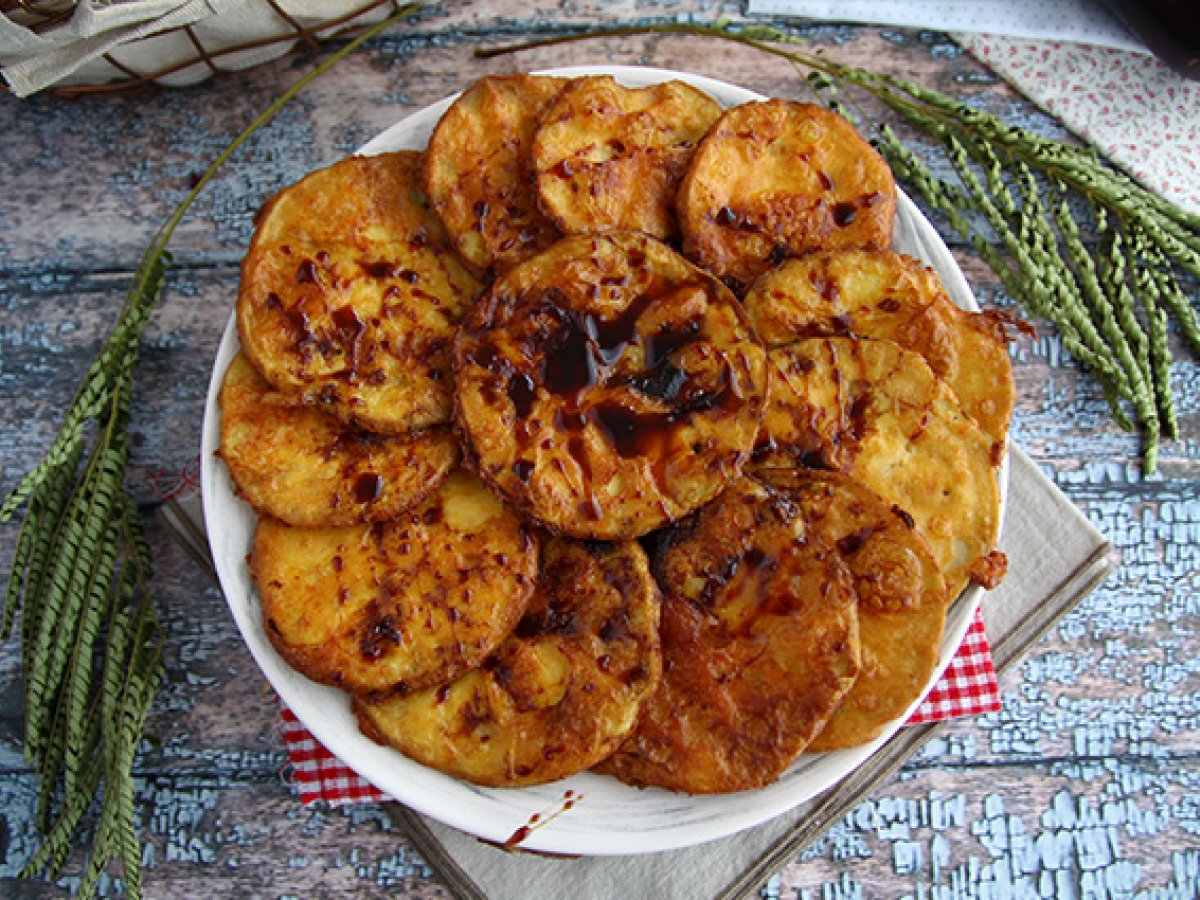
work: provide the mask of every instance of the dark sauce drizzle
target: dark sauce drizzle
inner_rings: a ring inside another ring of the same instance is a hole
[[[366,472],[357,476],[353,484],[353,491],[356,501],[360,503],[368,503],[377,499],[383,493],[384,479],[376,473]]]
[[[518,827],[502,845],[504,849],[513,849],[528,838],[536,829],[543,827],[551,822],[556,818],[575,806],[577,802],[582,800],[585,796],[569,789],[564,792],[558,808],[550,814],[534,813],[530,816],[525,825]]]
[[[592,479],[584,435],[591,424],[622,458],[647,457],[655,461],[654,473],[660,485],[665,481],[672,432],[696,414],[717,407],[729,410],[741,400],[741,392],[726,360],[711,384],[699,385],[674,361],[678,351],[701,339],[702,323],[698,317],[672,323],[650,334],[640,334],[636,325],[651,304],[670,301],[672,295],[708,286],[701,283],[673,284],[651,282],[617,315],[607,320],[591,312],[572,309],[559,290],[551,288],[529,302],[517,303],[531,320],[543,324],[533,330],[521,349],[530,371],[520,371],[487,340],[470,353],[469,361],[492,372],[510,400],[517,420],[518,459],[512,467],[515,477],[526,482],[535,468],[524,455],[531,437],[525,426],[541,389],[562,399],[553,424],[564,437],[566,448],[580,466],[587,497],[580,505],[580,514],[593,521],[603,518],[603,508],[590,491]],[[614,396],[590,403],[587,394],[611,377],[612,370],[630,346],[640,346],[643,357],[642,371],[609,384],[628,387],[647,398],[670,406],[667,411],[637,411]],[[594,288],[597,296],[608,287],[630,288],[629,275],[602,279]]]

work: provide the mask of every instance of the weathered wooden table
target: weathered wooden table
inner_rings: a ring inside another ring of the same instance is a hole
[[[957,724],[765,887],[765,895],[827,897],[1195,897],[1200,878],[1200,363],[1182,352],[1174,371],[1184,440],[1164,446],[1159,477],[1139,475],[1137,440],[1112,426],[1099,390],[1064,353],[1052,328],[1013,346],[1020,396],[1013,436],[1123,552],[1123,567],[1003,680],[1003,711]],[[76,100],[0,97],[0,488],[6,491],[46,448],[63,407],[116,315],[123,289],[145,244],[195,178],[238,131],[313,62],[300,55],[189,89]],[[487,73],[582,63],[656,65],[718,77],[770,95],[805,97],[804,81],[786,63],[740,47],[680,37],[605,39],[481,62],[471,56],[479,44],[612,20],[673,20],[692,3],[598,0],[530,10],[525,3],[447,3],[412,26],[376,40],[315,85],[237,155],[188,216],[170,248],[176,256],[167,294],[146,338],[133,429],[132,488],[147,510],[196,457],[208,370],[237,289],[238,264],[263,198],[306,172],[350,152],[393,121]],[[150,526],[157,569],[153,589],[167,630],[168,679],[148,724],[155,741],[138,763],[148,897],[281,896],[442,896],[446,892],[378,807],[334,811],[302,807],[287,786],[276,701],[248,655],[219,594],[165,533]],[[941,34],[848,27],[810,27],[806,36],[839,60],[909,76],[1052,136],[1062,131]],[[21,758],[17,647],[12,640],[0,649],[0,895],[60,896],[71,886],[17,882],[15,874],[31,852],[35,779]],[[991,273],[967,252],[958,256],[983,303],[1011,307]],[[737,14],[736,5],[703,4],[703,18]],[[17,530],[11,523],[0,530],[5,568]]]

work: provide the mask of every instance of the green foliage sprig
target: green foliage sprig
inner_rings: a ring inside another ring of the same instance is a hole
[[[26,507],[6,588],[0,639],[9,639],[19,612],[24,683],[25,753],[41,782],[35,822],[44,839],[22,871],[22,877],[61,872],[87,813],[101,793],[89,854],[77,891],[78,897],[91,897],[110,862],[120,860],[129,897],[141,896],[140,847],[136,830],[133,768],[149,708],[163,677],[163,633],[148,590],[152,562],[137,508],[123,486],[129,455],[127,431],[141,336],[162,295],[170,255],[166,246],[185,213],[219,169],[247,139],[305,87],[365,41],[415,12],[420,4],[410,4],[352,40],[302,78],[250,124],[213,163],[150,242],[132,278],[117,323],[84,378],[46,455],[9,494],[0,508],[0,522]]]
[[[1172,319],[1191,349],[1200,352],[1200,317],[1176,276],[1175,267],[1200,279],[1200,218],[1184,212],[1107,164],[1091,148],[1045,138],[915,83],[833,61],[820,54],[792,50],[802,39],[779,29],[755,25],[666,23],[591,30],[477,52],[485,57],[543,45],[605,36],[655,33],[710,37],[733,41],[785,59],[798,68],[829,106],[862,122],[839,98],[862,90],[884,104],[910,127],[937,141],[954,179],[940,178],[885,124],[874,125],[875,143],[899,179],[934,208],[996,274],[1007,293],[1029,313],[1055,324],[1067,351],[1098,379],[1118,425],[1130,429],[1129,410],[1143,430],[1143,471],[1155,471],[1160,439],[1178,437],[1170,377],[1169,323]],[[1084,242],[1084,231],[1099,235],[1100,250],[1092,251]]]

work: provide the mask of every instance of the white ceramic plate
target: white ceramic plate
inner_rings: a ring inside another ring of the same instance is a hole
[[[868,759],[908,717],[902,715],[891,729],[871,744],[850,750],[805,756],[775,783],[759,790],[716,796],[688,796],[655,789],[637,790],[609,778],[586,773],[553,784],[521,789],[484,789],[431,770],[365,738],[358,730],[343,692],[313,683],[289,667],[272,648],[263,630],[258,599],[252,588],[246,561],[256,519],[248,506],[234,496],[226,468],[213,456],[219,441],[218,391],[225,371],[239,347],[232,315],[215,360],[207,398],[202,441],[202,485],[207,529],[219,577],[233,616],[258,665],[289,707],[325,746],[377,787],[411,807],[462,830],[494,842],[505,842],[537,815],[540,824],[520,841],[521,848],[576,855],[635,854],[683,847],[722,837],[768,820],[829,788]],[[940,237],[911,201],[900,194],[895,248],[924,260],[938,272],[949,295],[963,308],[979,309],[966,281]],[[641,86],[674,78],[684,80],[709,93],[726,107],[763,98],[759,95],[713,79],[664,70],[628,67],[582,67],[549,71],[554,75],[610,74],[628,86]],[[447,98],[404,119],[368,143],[360,152],[367,155],[402,149],[423,149],[434,125],[454,98]],[[935,682],[957,649],[980,601],[981,589],[972,586],[950,607]],[[1007,491],[1007,465],[1001,473],[1002,497]]]

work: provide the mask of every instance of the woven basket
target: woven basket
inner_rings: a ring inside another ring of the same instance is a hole
[[[337,34],[382,20],[401,4],[392,0],[136,0],[0,0],[0,70],[13,93],[23,97],[51,86],[60,94],[102,93],[126,90],[150,84],[177,86],[197,83],[215,74],[245,69],[278,57],[301,45],[312,47]]]

